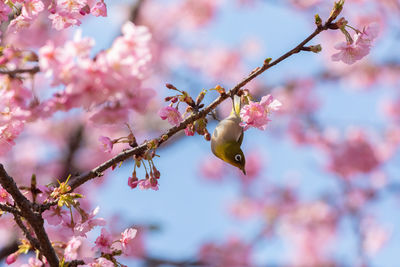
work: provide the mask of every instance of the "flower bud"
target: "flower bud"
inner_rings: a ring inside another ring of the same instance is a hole
[[[90,14],[90,7],[86,4],[85,6],[80,9],[79,13],[83,16],[87,14]]]
[[[187,106],[186,109],[186,113],[190,113],[193,112],[193,108],[191,106]]]
[[[269,65],[269,64],[272,60],[272,58],[266,58],[264,61],[264,65]]]
[[[149,181],[152,187],[153,186],[157,186],[158,182],[156,178],[152,177],[149,179]]]
[[[335,20],[337,17],[341,12],[343,8],[344,2],[344,0],[339,0],[337,3],[336,1],[332,10],[329,18],[331,22],[332,21]]]
[[[166,83],[166,85],[165,86],[169,89],[173,90],[177,90],[177,88],[171,84],[170,83]]]
[[[206,91],[201,91],[203,92],[199,92],[201,93],[197,96],[196,101],[196,105],[199,105],[202,101],[203,100],[206,93],[204,92]]]
[[[157,167],[153,166],[153,173],[155,178],[158,179],[160,178],[160,172],[155,168]]]
[[[317,27],[321,27],[322,25],[322,20],[318,14],[316,14],[315,17],[315,23]]]
[[[315,46],[313,45],[310,46],[310,51],[316,53],[318,53],[322,51],[322,48],[320,44],[316,45]]]
[[[16,252],[14,253],[13,253],[9,255],[8,256],[6,259],[6,264],[10,265],[11,264],[15,262],[18,256],[18,253]]]
[[[205,131],[204,137],[206,141],[210,141],[211,140],[211,136],[209,132],[205,129],[206,133]]]
[[[158,140],[156,139],[152,139],[154,140],[149,141],[147,145],[148,149],[154,149],[158,147]]]
[[[218,84],[215,88],[216,91],[217,89],[218,93],[223,94],[225,93],[225,89],[223,88],[219,85]]]
[[[128,186],[129,186],[133,189],[137,187],[138,183],[138,178],[136,177],[136,173],[135,176],[129,177],[128,180]]]

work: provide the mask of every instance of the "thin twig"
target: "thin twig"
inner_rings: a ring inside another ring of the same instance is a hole
[[[0,210],[3,211],[11,213],[15,215],[20,215],[20,211],[16,208],[15,207],[3,204],[0,204]]]
[[[144,261],[144,265],[147,266],[152,267],[168,265],[169,266],[181,267],[196,266],[203,266],[207,265],[203,262],[199,261],[188,260],[180,261],[165,259],[158,258],[147,256],[143,259]]]
[[[14,218],[15,221],[19,227],[23,232],[26,238],[27,238],[31,245],[34,250],[39,250],[40,246],[39,241],[34,237],[31,234],[22,221],[21,217],[17,215],[15,215]]]
[[[38,245],[39,250],[46,258],[51,267],[58,267],[59,261],[54,249],[44,228],[44,221],[40,213],[33,212],[33,206],[31,202],[21,193],[16,184],[13,178],[8,175],[2,164],[0,164],[0,183],[5,190],[13,197],[14,201],[20,209],[21,216],[25,218],[32,227],[34,231],[38,241],[40,245]]]
[[[16,74],[20,74],[25,73],[34,74],[40,71],[40,68],[37,66],[36,66],[32,68],[23,69],[5,70],[0,70],[0,74],[10,75],[11,76],[15,76]]]
[[[306,44],[316,36],[323,31],[328,30],[332,23],[333,18],[329,18],[324,25],[316,28],[312,34],[311,34],[294,48],[277,59],[269,63],[265,62],[261,67],[257,68],[253,71],[245,78],[230,90],[228,93],[222,94],[209,105],[197,113],[192,114],[177,126],[171,128],[166,132],[157,138],[158,146],[180,131],[186,128],[187,125],[193,123],[197,120],[204,117],[215,109],[220,104],[230,96],[235,94],[248,83],[264,72],[268,69],[276,65],[282,61],[295,54],[300,52],[304,46]],[[137,147],[122,152],[111,159],[96,167],[90,171],[74,177],[71,180],[70,186],[73,190],[91,179],[102,176],[104,171],[113,166],[115,166],[119,163],[124,161],[134,155],[141,155],[148,150],[149,140]],[[44,209],[48,208],[55,203],[48,203]]]

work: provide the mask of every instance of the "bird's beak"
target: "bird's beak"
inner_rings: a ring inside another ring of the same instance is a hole
[[[246,171],[244,167],[241,169],[243,171],[244,175],[246,175]]]

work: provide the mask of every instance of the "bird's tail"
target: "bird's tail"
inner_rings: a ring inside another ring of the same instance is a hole
[[[240,97],[236,95],[233,96],[232,105],[233,105],[232,109],[231,114],[236,114],[238,116],[240,115],[241,105],[241,97]]]

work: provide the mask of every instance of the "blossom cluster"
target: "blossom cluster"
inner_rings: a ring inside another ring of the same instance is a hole
[[[341,51],[332,55],[332,61],[341,61],[347,64],[352,64],[368,55],[374,40],[378,35],[379,29],[379,25],[376,23],[372,23],[364,28],[362,31],[357,31],[351,39],[347,32],[347,42],[342,42],[336,45],[334,48]]]
[[[5,75],[0,76],[2,82],[0,93],[3,97],[0,103],[0,109],[3,115],[0,121],[0,138],[2,145],[0,151],[3,154],[9,150],[14,143],[14,139],[21,133],[26,122],[51,117],[56,111],[67,111],[73,108],[83,107],[92,111],[91,120],[97,123],[105,124],[106,123],[127,122],[129,114],[133,111],[144,112],[150,99],[155,95],[155,90],[141,86],[149,67],[151,56],[149,45],[151,36],[146,27],[137,26],[129,22],[122,26],[122,35],[115,40],[110,49],[100,52],[93,60],[90,56],[91,50],[94,44],[94,40],[82,37],[79,31],[75,34],[75,38],[61,46],[50,41],[44,46],[40,48],[38,57],[40,68],[52,81],[53,86],[64,85],[65,89],[57,92],[51,97],[42,101],[27,88],[22,80],[11,78]],[[5,50],[1,59],[5,66],[22,66],[22,61],[18,55],[23,55],[24,61],[28,56],[33,57],[31,54],[25,55],[19,50],[10,48]]]
[[[263,96],[260,102],[254,102],[250,100],[248,104],[243,107],[240,112],[240,116],[242,120],[241,126],[246,130],[252,127],[257,128],[261,130],[265,130],[268,122],[270,121],[269,116],[270,112],[279,110],[280,106],[282,105],[280,101],[276,100],[272,95],[266,95],[268,96]]]
[[[17,10],[20,6],[21,10],[19,15],[12,19],[8,27],[7,32],[12,33],[31,26],[40,13],[44,12],[48,13],[48,18],[51,20],[53,28],[58,30],[62,30],[73,25],[80,25],[82,20],[85,15],[91,14],[95,16],[107,16],[107,9],[104,0],[58,0],[54,1],[42,0],[10,0],[0,2],[0,21],[7,21],[9,15],[18,14]]]
[[[119,239],[115,239],[115,235],[102,228],[100,234],[92,245],[87,238],[87,233],[96,227],[106,225],[106,221],[102,218],[97,218],[99,207],[88,213],[76,199],[82,197],[78,194],[69,192],[71,189],[66,182],[62,182],[58,187],[44,186],[39,186],[38,189],[39,194],[35,197],[38,203],[48,203],[51,201],[58,200],[58,205],[54,205],[42,213],[43,218],[47,224],[58,230],[50,236],[56,235],[58,242],[63,244],[61,252],[65,261],[70,261],[84,258],[86,266],[114,266],[115,261],[114,256],[122,254],[126,256],[135,256],[138,252],[136,248],[138,244],[132,240],[136,237],[137,230],[133,228],[128,228],[121,233]],[[19,255],[23,253],[27,253],[31,248],[30,244],[23,241],[24,246],[20,246],[18,251],[9,255],[6,262],[11,264],[17,261]],[[28,267],[39,266],[43,266],[47,263],[45,258],[30,258],[28,264],[22,265]],[[0,201],[11,204],[9,194],[4,193],[1,187],[0,194]],[[102,256],[97,256],[98,251]]]

